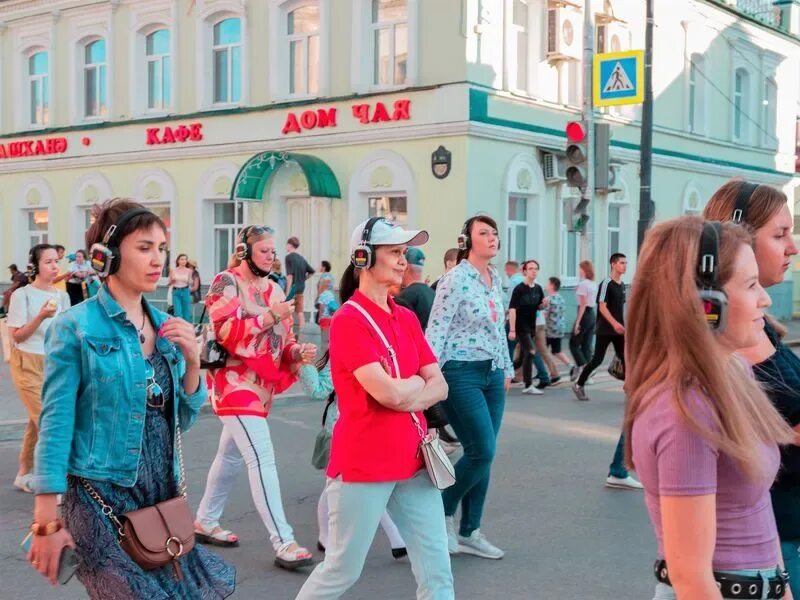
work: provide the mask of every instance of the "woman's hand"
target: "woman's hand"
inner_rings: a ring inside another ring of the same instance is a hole
[[[279,320],[282,321],[292,316],[295,311],[294,309],[295,301],[293,300],[283,302],[279,302],[270,306],[270,308],[274,314],[278,316]]]
[[[58,304],[55,300],[51,299],[44,303],[37,316],[41,321],[45,320],[45,319],[54,317],[56,315],[58,308]]]
[[[66,545],[75,550],[75,544],[71,536],[67,530],[63,528],[57,532],[46,536],[33,535],[31,545],[27,558],[33,567],[53,585],[57,584],[58,569],[62,550]]]
[[[578,322],[576,322],[574,326],[573,331],[574,335],[579,335],[580,331],[580,327]]]
[[[508,339],[511,341],[515,341],[516,339],[516,332],[514,331],[510,331],[508,335]]]
[[[315,359],[317,352],[317,347],[313,344],[299,344],[294,347],[293,354],[294,360],[299,363],[306,364],[310,364]]]
[[[179,348],[185,359],[187,367],[199,367],[200,361],[200,351],[197,343],[193,326],[186,321],[180,318],[173,317],[166,320],[162,325],[158,333]]]

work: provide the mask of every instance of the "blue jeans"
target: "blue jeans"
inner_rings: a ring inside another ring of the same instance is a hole
[[[463,446],[464,454],[455,466],[456,484],[442,492],[445,516],[454,516],[460,502],[462,509],[459,535],[468,536],[480,526],[485,500],[488,491],[491,467],[495,454],[497,437],[501,424],[505,405],[504,372],[500,369],[492,369],[492,360],[480,361],[447,361],[442,370],[449,387],[449,397],[443,404],[451,425]]]
[[[175,317],[181,318],[191,323],[192,321],[190,294],[188,286],[183,288],[173,288],[172,297]]]
[[[611,463],[609,467],[609,476],[611,476],[623,479],[627,478],[629,474],[628,470],[624,467],[624,447],[625,443],[624,438],[624,434],[621,434]]]
[[[332,600],[340,598],[359,578],[382,515],[388,511],[405,541],[412,570],[417,583],[417,598],[421,600],[451,600],[455,598],[444,516],[438,490],[433,486],[426,471],[422,470],[409,480],[395,482],[363,483],[342,482],[340,478],[328,480],[327,487],[329,510],[329,538],[324,561],[317,566],[301,588],[295,600]]]
[[[776,575],[775,568],[763,570],[753,569],[730,571],[723,571],[724,573],[751,577],[760,576],[765,583],[772,577]],[[673,588],[665,584],[657,583],[655,590],[655,595],[653,600],[678,600]],[[768,585],[764,585],[765,591],[762,598],[767,598],[769,589]],[[729,600],[729,596],[724,599]]]
[[[792,594],[796,599],[800,599],[800,540],[791,540],[787,541],[781,540],[781,547],[784,563],[784,568],[789,572],[790,578],[790,587]]]

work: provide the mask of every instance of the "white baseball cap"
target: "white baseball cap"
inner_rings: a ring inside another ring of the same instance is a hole
[[[421,230],[407,230],[393,222],[382,218],[373,225],[368,242],[371,245],[397,245],[420,246],[426,243],[429,239],[429,235],[427,231]],[[361,245],[364,237],[365,229],[369,219],[359,224],[353,231],[351,235],[350,246],[351,252]]]

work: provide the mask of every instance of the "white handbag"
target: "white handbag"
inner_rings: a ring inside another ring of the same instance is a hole
[[[449,458],[439,443],[438,433],[429,434],[424,431],[416,414],[412,411],[410,415],[420,437],[420,445],[419,449],[422,453],[426,468],[432,482],[437,489],[443,490],[453,485],[456,481],[454,468]],[[374,320],[364,308],[352,300],[345,303],[356,308],[367,320],[376,332],[389,353],[394,369],[393,377],[400,378],[399,366],[395,351],[389,343],[381,329],[376,324]]]
[[[0,345],[2,348],[3,359],[5,363],[10,363],[11,347],[11,341],[7,323],[7,318],[0,319]]]

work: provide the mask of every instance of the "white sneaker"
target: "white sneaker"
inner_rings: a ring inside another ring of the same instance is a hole
[[[449,554],[459,554],[459,541],[456,530],[454,516],[445,516],[448,541],[448,546]]]
[[[484,558],[497,560],[503,558],[504,552],[489,542],[485,536],[481,533],[479,529],[475,529],[469,537],[458,536],[458,550],[463,553],[470,554]]]
[[[586,383],[587,384],[594,384],[595,382],[593,378],[591,376],[587,378]]]
[[[633,477],[629,475],[625,478],[620,478],[609,475],[606,480],[605,485],[607,487],[616,489],[635,490],[643,490],[643,485]]]
[[[534,395],[543,395],[543,391],[539,389],[538,389],[534,386],[533,385],[526,387],[522,392],[523,394]]]
[[[13,485],[17,488],[24,492],[29,493],[34,493],[30,486],[32,478],[32,474],[27,473],[25,474],[16,476]]]

